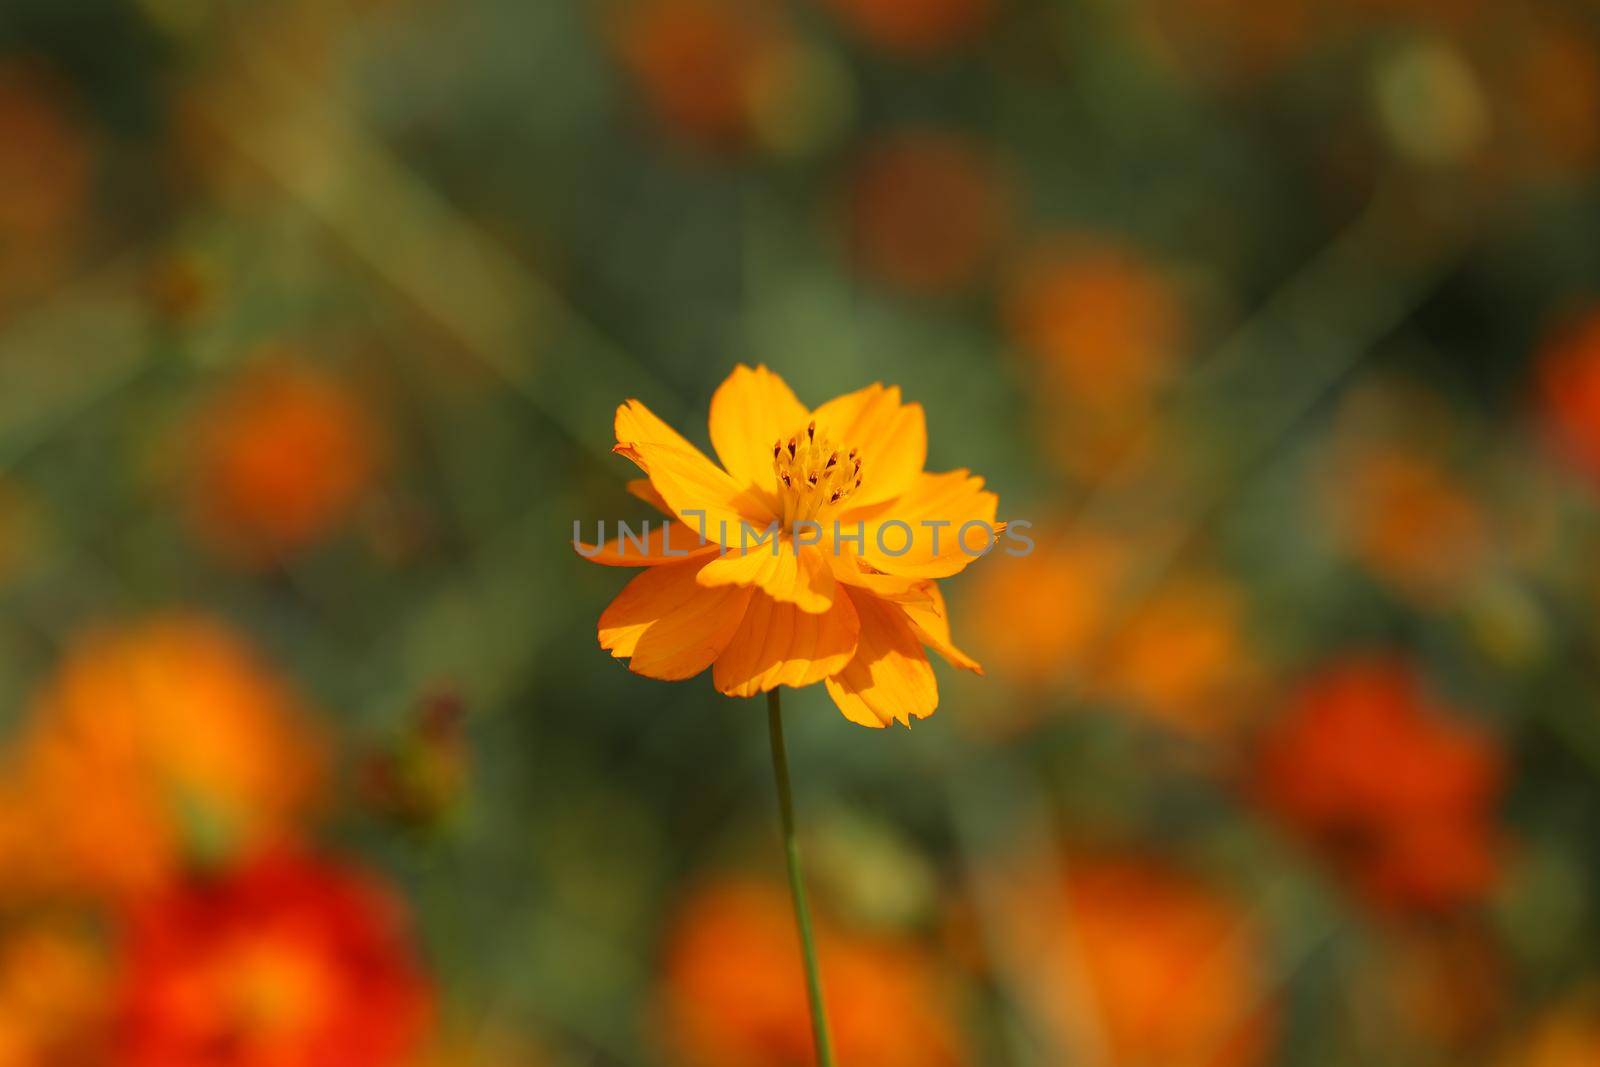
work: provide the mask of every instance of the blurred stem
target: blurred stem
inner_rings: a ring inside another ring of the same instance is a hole
[[[778,797],[789,879],[804,962],[814,1042],[819,1067],[833,1067],[834,1060],[810,918],[801,872],[793,809],[792,795],[781,713],[779,692],[776,688],[768,692],[768,718],[773,768]]]

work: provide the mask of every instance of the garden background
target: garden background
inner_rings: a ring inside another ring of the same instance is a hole
[[[946,584],[955,639],[988,668],[981,679],[942,666],[936,716],[877,732],[845,722],[819,687],[785,693],[798,806],[840,1062],[848,1067],[1587,1067],[1600,1058],[1600,9],[1583,0],[9,0],[0,9],[0,1065],[188,1067],[799,1067],[812,1061],[803,989],[782,874],[762,703],[638,677],[597,647],[595,621],[626,578],[573,552],[574,525],[647,517],[611,447],[615,405],[636,396],[702,446],[708,397],[736,363],[766,363],[812,404],[881,380],[926,407],[931,468],[978,472],[1038,545],[1025,559],[995,552]]]

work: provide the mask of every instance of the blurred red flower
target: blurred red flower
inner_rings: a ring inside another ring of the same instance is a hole
[[[1491,817],[1503,780],[1503,755],[1488,737],[1459,721],[1455,712],[1435,702],[1425,691],[1412,668],[1397,659],[1357,657],[1328,665],[1302,684],[1285,715],[1267,734],[1259,753],[1259,791],[1266,806],[1302,835],[1376,905],[1395,911],[1438,911],[1477,902],[1492,889],[1500,870],[1497,835]]]
[[[1543,421],[1556,448],[1600,487],[1600,310],[1592,310],[1548,340],[1539,361],[1538,376],[1538,401]]]
[[[694,893],[674,916],[665,952],[663,1007],[670,1040],[682,1063],[696,1067],[808,1067],[814,1062],[804,980],[791,903],[780,887],[757,881],[730,879],[708,884]],[[894,936],[848,933],[822,924],[818,929],[818,949],[838,1062],[886,1067],[952,1067],[965,1062],[952,1009],[931,959],[915,944]]]
[[[327,861],[284,851],[263,855],[213,881],[194,881],[176,886],[136,909],[129,919],[118,1023],[118,1044],[127,1067],[384,1067],[409,1062],[429,1035],[432,1011],[430,988],[414,956],[397,899],[368,876]]]

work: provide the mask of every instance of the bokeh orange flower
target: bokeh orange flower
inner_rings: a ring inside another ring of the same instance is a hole
[[[1301,683],[1282,719],[1269,728],[1259,751],[1258,788],[1263,803],[1298,833],[1375,904],[1396,911],[1443,911],[1480,901],[1494,888],[1501,866],[1501,847],[1493,812],[1502,786],[1504,757],[1493,741],[1427,692],[1412,666],[1396,658],[1358,655],[1326,665]]]
[[[1061,1054],[1071,1061],[1103,1062],[1111,1067],[1251,1067],[1264,1061],[1275,1027],[1275,1007],[1266,994],[1262,933],[1240,906],[1205,883],[1144,857],[1096,856],[1070,860],[1064,877],[1033,872],[1016,878],[1001,925],[1010,944],[1007,961],[1032,1010],[1047,1024]]]
[[[710,434],[721,468],[636,400],[625,402],[615,414],[616,450],[648,474],[648,485],[635,488],[674,520],[656,527],[644,549],[625,544],[621,536],[604,546],[574,546],[597,563],[644,568],[600,616],[600,645],[641,675],[666,680],[687,679],[711,667],[717,690],[733,697],[824,682],[836,705],[850,721],[875,728],[933,714],[939,696],[924,644],[955,666],[978,672],[978,664],[954,646],[938,580],[958,573],[995,543],[997,498],[965,469],[936,474],[924,470],[928,439],[921,405],[902,403],[899,389],[875,384],[808,410],[773,371],[740,365],[719,388],[711,401]]]
[[[1385,584],[1414,599],[1434,604],[1456,592],[1484,560],[1489,544],[1486,516],[1461,484],[1440,462],[1420,452],[1397,447],[1370,447],[1347,457],[1329,482],[1336,525],[1352,554]]]
[[[112,973],[106,954],[85,933],[64,922],[52,920],[24,921],[0,934],[0,1067],[84,1067],[109,1062],[109,1027],[112,1009]]]
[[[977,619],[975,643],[996,678],[1035,695],[1053,692],[1080,695],[1087,691],[1091,666],[1103,640],[1128,566],[1128,548],[1111,537],[1093,533],[1048,534],[1049,525],[1039,527],[1035,551],[1021,557],[999,556],[977,573],[967,602]],[[1017,716],[1037,708],[1038,700],[1017,701]]]
[[[1010,279],[1002,303],[1003,318],[1011,340],[1029,360],[1029,368],[1040,384],[1036,415],[1046,455],[1069,476],[1100,482],[1113,474],[1139,471],[1155,455],[1163,434],[1156,404],[1162,387],[1172,379],[1186,353],[1189,324],[1185,304],[1172,278],[1140,251],[1115,238],[1074,233],[1043,241],[1022,260]]]
[[[1197,572],[1180,573],[1134,603],[1115,623],[1107,638],[1096,681],[1103,696],[1150,716],[1168,726],[1202,736],[1225,735],[1246,721],[1254,709],[1263,673],[1245,632],[1245,600],[1236,587],[1218,575]]]
[[[700,886],[681,904],[670,921],[662,967],[661,1015],[669,1043],[684,1067],[807,1067],[814,1062],[800,956],[791,908],[782,887],[755,880],[728,877]],[[824,923],[818,927],[818,945],[838,1062],[883,1067],[952,1067],[966,1062],[955,1020],[955,1004],[930,955],[914,942],[898,936],[849,932]]]
[[[856,265],[868,276],[915,296],[946,296],[967,289],[979,280],[1006,235],[1011,210],[1006,179],[988,152],[966,136],[929,129],[907,129],[887,136],[869,145],[858,160],[850,180],[847,206],[850,244]]]
[[[220,624],[198,617],[173,616],[90,634],[75,642],[36,698],[13,754],[8,813],[0,822],[0,846],[7,870],[0,882],[11,892],[61,891],[117,898],[155,890],[189,859],[214,857],[284,836],[319,795],[324,761],[321,737],[299,700],[242,639]]]
[[[941,52],[971,38],[989,18],[995,6],[994,0],[821,0],[863,37],[881,48],[906,55],[925,56]]]
[[[970,604],[979,619],[977,649],[998,680],[1016,686],[1026,695],[1015,708],[986,714],[985,731],[1033,725],[1051,694],[1071,701],[1101,701],[1199,738],[1226,735],[1249,720],[1265,674],[1249,639],[1244,598],[1234,584],[1209,569],[1184,569],[1152,588],[1138,588],[1135,564],[1139,550],[1128,538],[1118,539],[1101,532],[1078,531],[1062,536],[1042,532],[1036,531],[1037,550],[1022,558],[998,558],[979,572]]]
[[[667,129],[704,150],[727,151],[747,148],[759,132],[763,117],[790,91],[800,74],[798,44],[779,7],[765,0],[630,0],[615,11],[612,34],[621,57],[654,114]]]
[[[1183,353],[1187,327],[1182,303],[1170,279],[1136,250],[1109,238],[1082,235],[1058,238],[1035,250],[1024,262],[1011,285],[1006,300],[1006,320],[1015,342],[1038,361],[1045,384],[1067,401],[1090,407],[1123,406],[1140,400],[1171,375]]]
[[[185,440],[194,464],[191,507],[201,538],[227,559],[250,568],[273,565],[316,542],[350,518],[372,484],[382,456],[376,417],[353,387],[333,372],[299,359],[278,355],[265,357],[241,370],[199,410]]]
[[[1497,25],[1494,39],[1484,47],[1496,98],[1504,104],[1501,120],[1508,133],[1501,155],[1512,157],[1503,163],[1533,178],[1568,177],[1590,173],[1600,161],[1600,55],[1590,25],[1559,14],[1560,9],[1550,4],[1507,8],[1503,25]]]
[[[132,1067],[402,1067],[420,1050],[432,1026],[432,993],[417,961],[397,899],[369,875],[317,858],[274,850],[214,879],[186,881],[140,904],[128,921],[117,1034],[123,1062]]]

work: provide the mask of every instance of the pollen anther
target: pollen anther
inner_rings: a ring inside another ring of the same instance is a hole
[[[820,432],[815,421],[810,421],[802,432],[787,439],[779,438],[774,445],[774,465],[785,524],[814,520],[822,508],[840,504],[860,488],[862,464],[856,449],[843,450],[829,440],[825,429]]]

